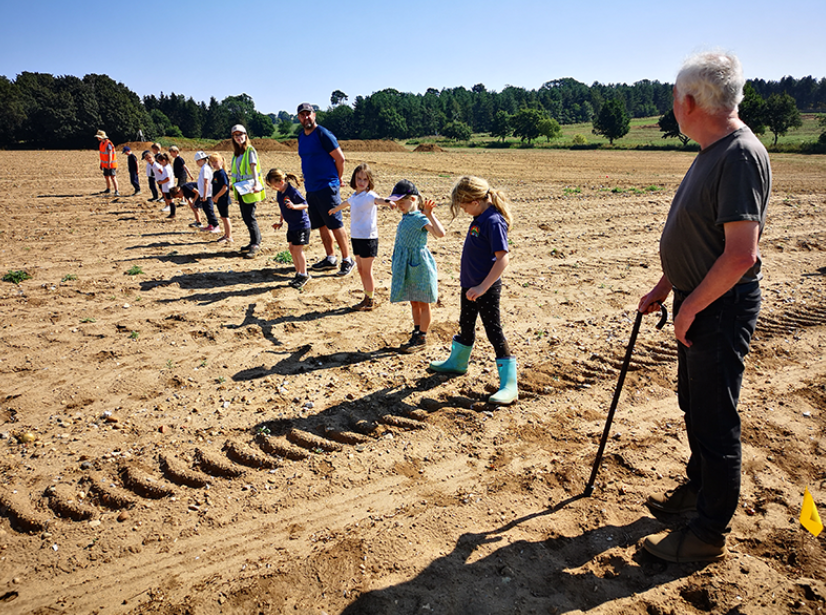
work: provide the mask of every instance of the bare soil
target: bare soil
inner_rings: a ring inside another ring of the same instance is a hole
[[[825,535],[815,539],[797,522],[805,486],[826,513],[826,383],[824,282],[826,241],[826,157],[772,156],[776,184],[761,248],[765,262],[764,307],[748,362],[740,405],[744,436],[743,488],[726,559],[713,565],[665,564],[640,550],[642,536],[680,525],[687,517],[655,518],[644,505],[645,497],[679,483],[688,452],[675,392],[676,345],[671,324],[657,332],[653,315],[644,320],[593,497],[581,498],[613,394],[638,300],[659,278],[657,242],[672,197],[693,156],[677,152],[562,151],[365,152],[348,155],[347,169],[367,160],[375,171],[380,194],[405,177],[443,205],[457,176],[472,172],[509,191],[515,205],[511,265],[504,276],[503,321],[519,363],[520,401],[495,409],[483,403],[497,385],[493,353],[481,329],[468,375],[451,378],[427,372],[428,362],[445,357],[458,319],[458,264],[468,218],[452,220],[445,239],[429,241],[440,270],[440,295],[427,349],[411,356],[397,352],[412,330],[408,306],[388,303],[390,258],[398,212],[380,211],[380,254],[376,261],[378,307],[372,312],[349,311],[362,297],[359,275],[317,274],[301,292],[287,286],[293,268],[273,259],[288,247],[272,201],[258,207],[265,250],[247,261],[237,251],[248,239],[236,207],[232,209],[235,243],[226,248],[190,226],[189,210],[171,221],[144,197],[105,197],[95,150],[79,152],[0,152],[0,273],[24,270],[31,279],[0,284],[0,613],[112,613],[543,614],[822,613],[826,604]],[[260,152],[265,166],[300,171],[295,152]],[[316,234],[307,250],[311,263],[324,254]],[[131,193],[125,171],[119,174],[121,192]],[[437,214],[450,223],[446,205]]]

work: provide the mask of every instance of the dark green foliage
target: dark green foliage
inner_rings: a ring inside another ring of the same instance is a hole
[[[271,137],[275,130],[275,126],[269,116],[253,110],[249,117],[249,121],[247,128],[252,137]]]
[[[608,140],[611,145],[615,139],[621,138],[629,132],[630,128],[630,119],[628,115],[624,101],[618,98],[615,98],[604,103],[598,115],[593,121],[593,134],[605,136]]]
[[[26,280],[31,279],[31,277],[26,271],[22,270],[10,270],[3,276],[2,280],[6,282],[10,282],[16,284]]]
[[[741,120],[748,125],[754,134],[763,134],[766,129],[766,102],[756,91],[750,82],[746,82],[744,89],[744,97],[739,106],[738,113]]]
[[[527,141],[528,145],[541,134],[539,124],[545,117],[543,112],[534,108],[522,108],[515,114],[511,120],[514,136],[519,137],[521,142]]]
[[[791,128],[800,127],[802,124],[802,119],[793,99],[789,94],[771,94],[766,102],[765,122],[768,128],[774,135],[773,145],[776,145],[778,137],[786,134]]]
[[[348,100],[348,96],[340,90],[334,90],[331,95],[330,101],[332,106],[340,105],[339,104]]]
[[[663,139],[670,138],[678,138],[685,147],[686,143],[691,139],[682,133],[674,114],[673,109],[670,109],[666,114],[659,118],[658,122],[659,130],[665,134],[661,135]]]
[[[444,137],[458,141],[466,141],[470,139],[472,135],[471,127],[463,122],[457,120],[448,122],[443,127],[441,133]]]
[[[253,136],[271,136],[277,126],[280,135],[290,135],[296,128],[295,117],[285,111],[269,115],[269,123],[264,122],[250,95],[229,96],[222,101],[197,102],[181,94],[139,96],[105,75],[87,75],[82,78],[22,72],[14,81],[0,76],[0,147],[59,148],[95,149],[94,132],[104,129],[115,144],[135,139],[140,129],[148,141],[161,136],[181,135],[188,138],[227,139],[232,124],[243,123]],[[536,91],[508,85],[499,93],[478,82],[470,89],[462,87],[441,89],[428,88],[424,94],[405,93],[388,88],[366,96],[356,96],[351,104],[346,94],[338,89],[331,93],[331,107],[325,112],[319,111],[319,122],[329,128],[339,139],[386,138],[408,139],[439,134],[444,126],[457,121],[469,127],[472,133],[486,132],[504,141],[516,126],[510,122],[521,109],[533,109],[563,125],[578,122],[601,123],[595,112],[610,106],[610,100],[622,99],[628,118],[667,114],[672,105],[670,84],[644,80],[631,84],[585,84],[571,78],[547,81]],[[767,121],[761,122],[760,96],[789,94],[800,109],[815,110],[826,108],[826,79],[784,77],[780,82],[752,80],[740,110],[742,119],[758,134]],[[537,137],[528,121],[517,134],[527,144]]]
[[[503,110],[499,110],[494,116],[490,133],[491,136],[500,138],[503,143],[505,138],[512,134],[511,119],[507,112]]]
[[[297,125],[288,119],[283,119],[278,122],[277,128],[278,134],[283,137],[286,137],[292,135],[294,130]]]

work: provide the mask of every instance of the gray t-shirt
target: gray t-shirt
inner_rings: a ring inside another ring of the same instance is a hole
[[[771,188],[771,171],[768,154],[765,148],[748,127],[743,127],[702,150],[695,159],[679,187],[672,203],[660,242],[660,254],[663,271],[674,288],[689,293],[699,285],[715,262],[723,254],[725,247],[724,223],[739,221],[758,221],[762,235]],[[762,279],[760,256],[757,262],[740,280],[738,284]]]

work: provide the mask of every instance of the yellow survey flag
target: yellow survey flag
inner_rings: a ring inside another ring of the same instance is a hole
[[[800,519],[801,525],[816,537],[817,537],[824,527],[817,510],[812,496],[807,487],[805,490]]]

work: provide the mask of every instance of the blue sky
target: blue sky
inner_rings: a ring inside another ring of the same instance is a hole
[[[182,0],[78,3],[35,0],[7,4],[3,10],[3,34],[0,38],[0,74],[12,79],[24,71],[65,75],[106,74],[141,95],[176,92],[199,101],[246,93],[253,97],[259,112],[274,113],[284,109],[294,114],[296,105],[305,100],[327,109],[332,90],[340,89],[353,98],[386,88],[422,94],[428,87],[471,87],[478,82],[497,92],[508,84],[534,90],[553,78],[571,77],[585,83],[631,83],[645,78],[672,83],[683,59],[692,52],[719,47],[739,54],[747,76],[775,80],[787,75],[826,77],[825,1],[787,0],[649,2],[520,0],[463,2],[420,0],[411,3],[367,0],[352,2],[321,0],[301,4],[261,1]]]

